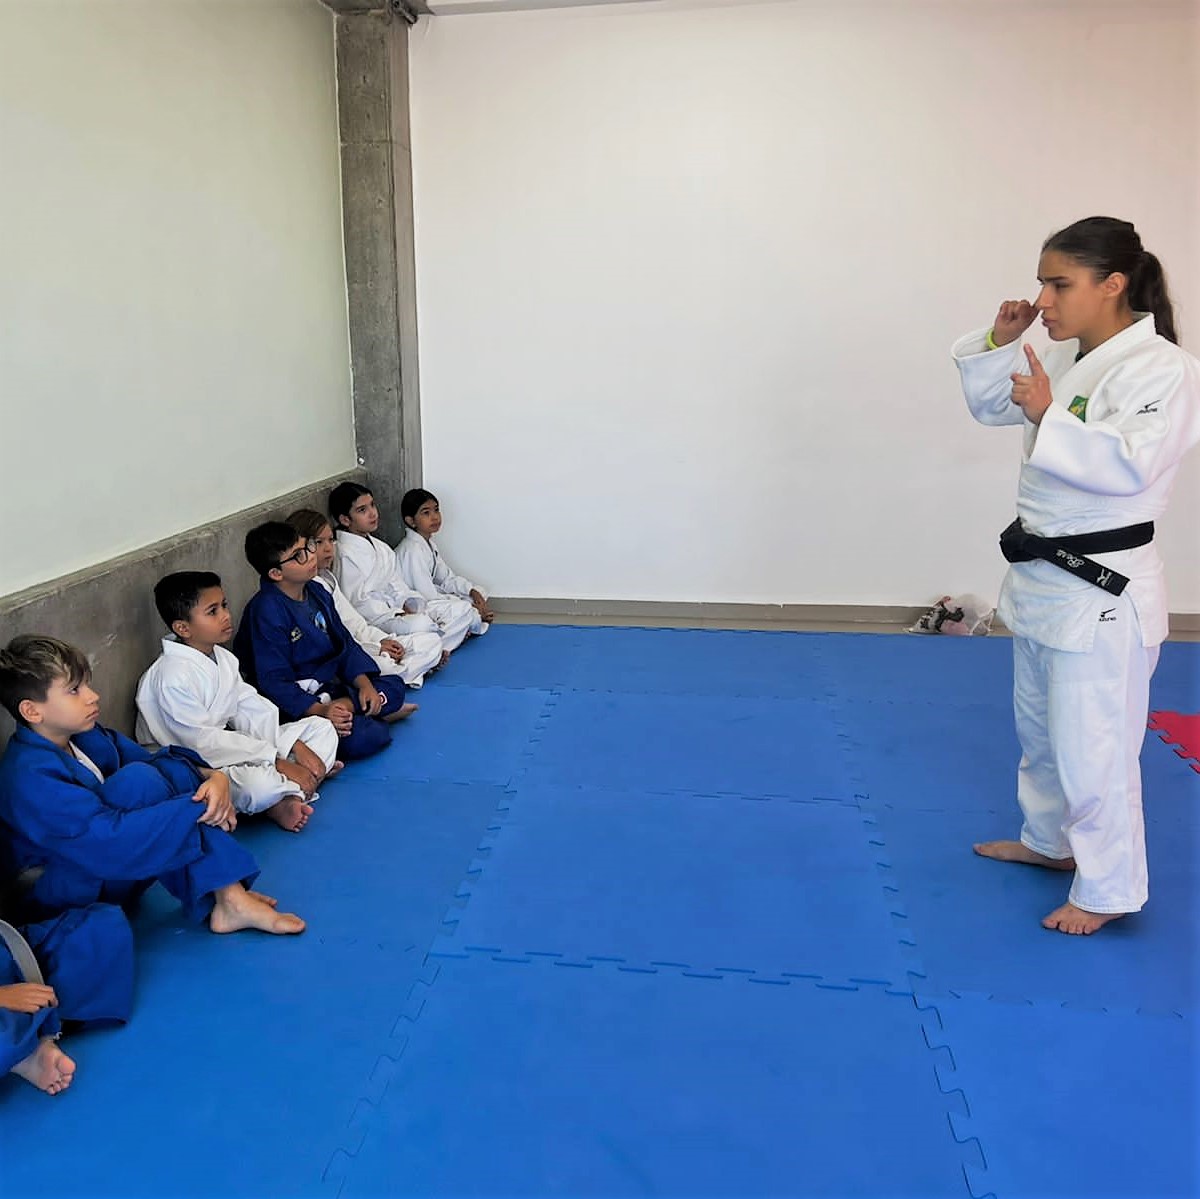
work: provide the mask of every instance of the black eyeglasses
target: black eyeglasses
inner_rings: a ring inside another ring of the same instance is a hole
[[[315,544],[310,540],[303,546],[294,551],[293,553],[279,560],[275,565],[279,568],[288,563],[293,562],[299,565],[304,565],[315,552]]]

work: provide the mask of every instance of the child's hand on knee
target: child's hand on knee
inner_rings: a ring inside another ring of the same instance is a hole
[[[327,771],[323,760],[302,741],[297,741],[294,745],[292,751],[296,764],[308,771],[317,784],[325,778]]]
[[[319,713],[331,721],[339,737],[348,737],[352,730],[354,714],[354,707],[349,699],[341,698],[321,707]]]
[[[359,685],[358,692],[360,709],[366,716],[373,717],[379,715],[386,702],[386,697],[369,681]]]
[[[230,794],[229,778],[221,771],[212,771],[193,795],[193,801],[205,804],[205,809],[198,818],[197,822],[232,832],[237,822]]]
[[[277,771],[290,781],[296,784],[298,790],[306,800],[311,798],[316,789],[318,781],[311,770],[303,765],[282,759],[277,759],[276,764]]]
[[[388,655],[394,662],[398,663],[403,660],[405,653],[403,645],[397,641],[391,638],[383,640],[380,644],[381,652]]]

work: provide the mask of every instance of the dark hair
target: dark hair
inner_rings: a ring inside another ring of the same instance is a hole
[[[1052,235],[1043,245],[1043,251],[1057,251],[1093,270],[1099,280],[1117,272],[1127,277],[1126,297],[1133,311],[1153,313],[1156,331],[1169,341],[1178,343],[1172,304],[1161,264],[1156,256],[1143,248],[1140,236],[1130,222],[1108,217],[1091,217],[1074,223]]]
[[[294,512],[287,517],[287,523],[291,525],[299,535],[314,541],[324,528],[332,528],[330,518],[313,509],[301,509]]]
[[[207,571],[184,571],[170,574],[160,579],[154,588],[154,597],[157,610],[167,627],[171,628],[176,621],[188,621],[202,591],[222,585],[218,574]]]
[[[355,502],[363,496],[372,494],[370,489],[352,481],[343,481],[332,490],[329,497],[329,510],[335,529],[341,516],[348,516]]]
[[[278,521],[270,521],[251,529],[246,535],[244,547],[246,558],[253,569],[263,578],[267,577],[270,570],[279,566],[280,560],[293,547],[300,536],[290,523]]]
[[[26,725],[19,712],[19,705],[25,701],[44,702],[54,681],[62,678],[70,688],[90,679],[91,669],[86,656],[74,646],[52,637],[23,635],[15,638],[0,653],[0,703],[19,724]]]
[[[415,488],[406,492],[401,501],[400,507],[401,517],[405,520],[414,517],[422,505],[431,500],[437,503],[437,497],[427,490],[419,488]]]

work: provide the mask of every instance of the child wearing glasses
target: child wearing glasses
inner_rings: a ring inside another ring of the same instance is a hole
[[[188,571],[166,575],[153,588],[157,610],[172,635],[162,640],[163,653],[142,677],[137,690],[138,741],[147,746],[183,745],[229,776],[234,809],[248,815],[263,813],[287,831],[299,832],[311,816],[318,786],[335,766],[338,736],[330,720],[320,715],[305,716],[294,722],[281,723],[279,709],[240,677],[238,660],[226,647],[233,638],[232,618],[219,576],[210,572]]]
[[[234,651],[249,681],[277,706],[286,721],[315,715],[329,719],[338,734],[337,756],[342,762],[370,756],[384,749],[391,739],[387,724],[410,716],[417,706],[405,702],[405,684],[396,676],[381,677],[377,664],[355,642],[337,614],[330,593],[312,583],[318,568],[315,546],[285,522],[269,522],[249,530],[245,542],[246,559],[260,575],[260,589],[248,602],[234,641]]]

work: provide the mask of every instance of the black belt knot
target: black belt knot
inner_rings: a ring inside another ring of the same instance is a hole
[[[1152,542],[1155,531],[1153,521],[1115,529],[1054,538],[1044,538],[1026,531],[1018,519],[1005,529],[1000,536],[1000,547],[1003,555],[1009,563],[1030,561],[1035,559],[1044,560],[1114,595],[1121,595],[1129,581],[1127,577],[1095,562],[1085,555],[1136,548]]]

